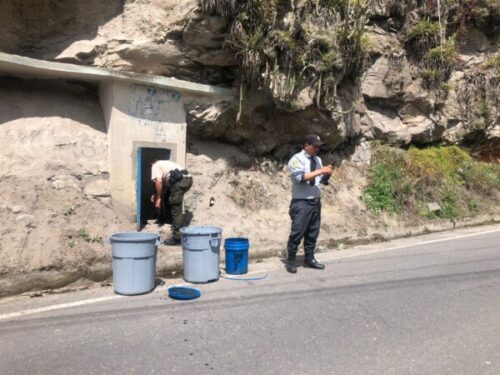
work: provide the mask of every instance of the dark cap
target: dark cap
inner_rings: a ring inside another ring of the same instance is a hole
[[[310,134],[306,136],[305,141],[304,143],[306,144],[320,146],[324,145],[324,144],[318,135],[314,134]]]

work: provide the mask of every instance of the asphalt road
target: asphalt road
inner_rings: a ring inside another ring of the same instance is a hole
[[[326,261],[326,271],[299,268],[298,275],[288,275],[277,261],[254,264],[253,269],[267,269],[269,274],[266,280],[247,282],[222,279],[215,283],[200,286],[203,294],[200,299],[189,302],[172,301],[165,296],[165,285],[145,296],[114,298],[111,288],[99,288],[86,291],[39,298],[20,297],[0,302],[0,374],[9,374],[338,374],[500,374],[500,226],[438,235],[322,254],[317,257]],[[51,310],[52,306],[100,297],[98,302],[80,306]]]

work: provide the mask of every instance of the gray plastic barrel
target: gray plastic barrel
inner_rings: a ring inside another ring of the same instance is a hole
[[[202,226],[197,227],[185,227],[180,229],[182,237],[184,276],[185,281],[193,283],[205,283],[218,280],[219,275],[220,250],[222,229],[218,227]]]
[[[155,285],[156,262],[157,248],[159,244],[159,235],[154,233],[142,232],[124,232],[113,234],[111,238],[113,265],[113,283],[115,292],[119,294],[128,295],[132,295],[148,293],[154,289]]]

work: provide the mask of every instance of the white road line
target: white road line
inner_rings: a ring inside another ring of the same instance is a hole
[[[347,248],[343,251],[338,253],[333,254],[338,254],[340,259],[349,258],[370,254],[401,249],[420,246],[449,241],[458,240],[466,238],[471,237],[496,233],[500,232],[500,229],[496,229],[494,230],[467,234],[433,240],[426,241],[408,244],[393,247],[385,248],[379,246],[383,246],[383,243],[368,245],[372,248]],[[416,239],[416,237],[410,237],[406,239]],[[350,251],[354,252],[350,254],[347,253]],[[499,245],[499,251],[500,249],[500,243]],[[399,241],[397,240],[391,240],[394,241]]]
[[[421,242],[416,243],[412,244],[409,244],[393,247],[386,250],[394,250],[402,248],[419,246],[431,244],[436,243],[456,240],[481,235],[493,234],[494,233],[500,232],[500,229],[490,231],[473,233],[467,234],[451,237],[443,238]],[[500,249],[500,244],[499,247]]]
[[[22,316],[62,309],[74,307],[96,303],[106,301],[122,298],[124,296],[114,295],[115,296],[110,296],[91,299],[77,301],[60,304],[54,305],[33,309],[25,310],[17,312],[2,314],[0,316],[0,320],[4,320],[13,318],[17,318]]]

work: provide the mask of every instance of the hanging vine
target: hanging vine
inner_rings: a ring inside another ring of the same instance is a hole
[[[305,87],[315,87],[315,103],[318,108],[329,110],[336,109],[337,86],[346,79],[356,80],[366,60],[366,42],[363,37],[364,27],[368,20],[367,11],[371,0],[307,0],[299,2],[279,0],[248,0],[244,1],[226,0],[199,0],[201,8],[206,12],[227,18],[231,25],[226,40],[227,44],[235,53],[241,68],[244,82],[249,85],[268,87],[278,101],[291,105],[298,94]]]

